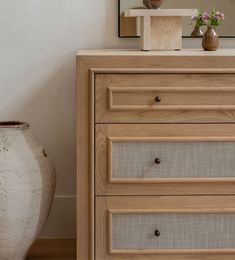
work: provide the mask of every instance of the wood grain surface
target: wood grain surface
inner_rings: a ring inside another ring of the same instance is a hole
[[[34,244],[30,250],[28,255],[27,260],[57,260],[75,260],[76,258],[76,240],[74,239],[43,239],[41,240],[37,240]]]
[[[95,79],[98,74],[135,74],[136,77],[135,84],[138,84],[138,79],[142,74],[146,74],[146,78],[151,77],[152,74],[168,73],[183,74],[225,74],[224,79],[229,86],[231,78],[228,74],[235,74],[235,49],[226,50],[222,49],[212,53],[206,52],[199,50],[184,50],[177,52],[170,51],[148,52],[143,52],[135,50],[84,50],[78,52],[77,61],[77,176],[77,260],[93,260],[95,252],[95,189],[94,185],[95,177],[95,149],[94,145],[95,141],[95,127],[100,124],[121,123],[129,124],[136,123],[147,123],[146,127],[151,123],[199,123],[198,127],[202,124],[215,123],[223,125],[223,123],[235,123],[235,113],[227,103],[228,110],[207,110],[201,111],[197,109],[191,110],[173,110],[159,111],[156,115],[155,111],[136,111],[130,116],[130,110],[126,114],[122,111],[109,112],[109,116],[105,116],[97,106],[98,102],[101,102],[99,96],[96,105],[94,102],[96,96],[94,92],[95,86]],[[200,260],[234,259],[234,254],[221,254],[216,255],[204,254],[191,255],[187,258],[180,255],[174,256],[174,260],[183,260],[187,259]],[[226,194],[234,192],[234,183],[218,183],[210,190],[213,194],[217,194],[219,190]],[[202,191],[206,191],[208,187],[208,183],[204,183],[201,191],[198,191],[198,184],[196,183],[189,187],[187,182],[183,190],[187,190],[191,195],[193,193],[198,194]],[[177,184],[172,187],[167,185],[168,189],[162,186],[158,191],[158,195],[169,195],[172,189],[177,190]],[[126,195],[123,191],[127,189],[123,185],[119,186],[117,184],[116,189],[112,189],[112,194],[117,194]],[[216,96],[216,105],[224,105],[223,101]],[[136,259],[152,259],[147,255],[143,255]],[[187,87],[187,75],[182,83],[183,87]],[[207,106],[215,105],[208,98]],[[132,259],[132,256],[121,256],[122,259]],[[168,256],[162,256],[160,260],[169,260]],[[105,190],[97,190],[99,194],[104,194]],[[120,259],[120,256],[113,257],[112,259]],[[184,194],[178,189],[178,195]],[[102,225],[97,221],[97,227]],[[102,258],[96,258],[96,260],[105,260]],[[107,105],[103,111],[107,111]],[[96,89],[98,95],[100,90]],[[213,84],[217,81],[213,79]],[[108,104],[106,99],[104,104]],[[155,112],[156,117],[152,117]],[[127,128],[127,134],[130,132]],[[99,89],[103,86],[99,85]]]

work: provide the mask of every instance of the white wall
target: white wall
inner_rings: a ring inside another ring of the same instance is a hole
[[[75,236],[75,109],[76,105],[75,94],[75,56],[78,49],[85,48],[131,48],[138,46],[138,39],[118,39],[117,34],[117,0],[19,0],[0,0],[0,120],[8,120],[15,119],[29,121],[33,131],[39,141],[44,147],[56,165],[58,174],[58,181],[55,201],[51,215],[41,237],[52,237],[66,238]],[[185,47],[200,47],[200,41],[188,40],[184,42]],[[227,40],[222,43],[223,47],[235,47],[235,40]]]

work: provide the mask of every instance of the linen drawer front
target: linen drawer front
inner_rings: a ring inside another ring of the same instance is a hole
[[[235,142],[186,142],[180,141],[176,142],[142,141],[112,141],[111,169],[112,181],[126,179],[133,179],[136,181],[143,179],[156,179],[160,178],[164,179],[169,178],[214,178],[231,177],[235,178]]]
[[[235,121],[235,74],[203,73],[199,74],[193,73],[184,74],[179,72],[178,74],[171,73],[139,74],[96,74],[95,81],[95,97],[96,113],[95,117],[97,123],[133,123],[144,122],[148,123],[163,122],[228,122]]]
[[[100,224],[97,228],[97,253],[98,259],[111,259],[119,255],[133,257],[133,256],[151,259],[177,259],[177,255],[187,255],[189,260],[188,254],[195,255],[193,259],[197,259],[197,255],[202,254],[206,255],[224,253],[225,255],[229,253],[235,257],[235,197],[209,197],[200,196],[194,197],[178,197],[141,197],[137,198],[129,197],[118,198],[118,197],[97,198],[97,214],[96,218]],[[104,243],[104,237],[108,237],[108,242]]]
[[[128,213],[124,214],[113,214],[112,219],[112,248],[115,250],[129,250],[168,249],[208,249],[231,248],[235,248],[235,214],[209,214],[205,213],[197,214],[195,213],[191,214],[155,213],[149,214]]]
[[[234,194],[235,186],[235,125],[197,125],[184,124],[180,125],[100,125],[96,126],[96,191],[98,195],[106,194],[129,195],[135,194],[138,195],[187,194],[211,194],[230,193]]]

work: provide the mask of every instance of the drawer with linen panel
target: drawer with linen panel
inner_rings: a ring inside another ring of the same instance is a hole
[[[170,124],[141,125],[129,124],[106,124],[104,125],[96,125],[96,139],[95,182],[97,195],[157,195],[224,194],[235,194],[235,125],[231,124],[214,125],[212,124]]]
[[[235,196],[205,196],[147,197],[113,197],[100,197],[96,198],[96,255],[97,259],[130,259],[157,259],[162,260],[181,259],[210,259],[205,256],[211,256],[211,259],[235,259]]]
[[[148,123],[169,122],[180,123],[185,122],[189,123],[212,122],[234,122],[235,108],[235,74],[217,73],[200,73],[185,73],[179,70],[178,74],[165,70],[161,73],[149,74],[96,74],[95,79],[95,107],[96,105],[95,117],[96,123]]]

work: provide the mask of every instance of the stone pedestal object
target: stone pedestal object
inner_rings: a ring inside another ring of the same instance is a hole
[[[33,137],[28,124],[16,122],[0,122],[0,260],[24,260],[29,249],[39,234],[48,216],[51,206],[54,194],[56,179],[55,169],[51,162],[42,148]]]
[[[147,51],[152,50],[178,50],[182,49],[182,17],[188,16],[192,16],[197,15],[197,9],[135,9],[130,9],[125,11],[124,16],[127,17],[140,17],[141,21],[141,27],[140,31],[141,37],[141,50]]]

